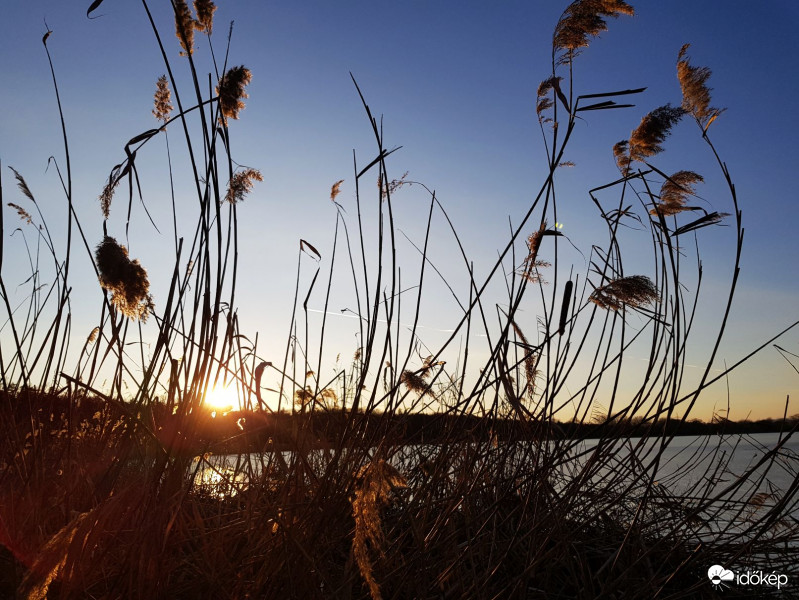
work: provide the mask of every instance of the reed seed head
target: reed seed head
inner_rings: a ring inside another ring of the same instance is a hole
[[[108,219],[110,214],[110,208],[115,190],[120,180],[112,174],[109,176],[109,180],[105,185],[99,197],[102,213],[105,219]]]
[[[300,389],[295,392],[295,396],[294,401],[296,406],[301,408],[306,406],[313,398],[313,393],[310,387],[306,386],[304,389]]]
[[[425,380],[431,373],[434,367],[441,366],[445,365],[445,361],[433,361],[433,355],[428,355],[423,361],[423,365],[420,371],[419,375]]]
[[[532,233],[527,239],[528,254],[525,258],[521,267],[518,272],[523,277],[531,283],[545,283],[540,274],[539,269],[551,266],[551,263],[537,258],[543,236],[547,233],[547,222],[543,221],[539,229]]]
[[[197,17],[194,23],[194,27],[199,31],[203,31],[210,36],[212,32],[214,11],[215,12],[217,8],[213,1],[209,0],[194,0],[194,7]]]
[[[542,81],[539,85],[537,91],[537,97],[536,112],[540,123],[548,122],[552,120],[543,114],[547,110],[554,106],[554,100],[549,95],[553,90],[558,91],[560,82],[562,77],[553,76]]]
[[[538,359],[538,352],[531,350],[526,350],[524,357],[524,367],[526,382],[526,388],[525,392],[529,399],[533,400],[535,393],[535,386],[539,373],[536,367]],[[528,340],[519,326],[512,320],[511,325],[516,335],[519,339],[526,347],[531,347]]]
[[[706,82],[712,72],[708,67],[695,67],[690,65],[687,50],[691,44],[684,44],[678,53],[677,72],[683,98],[682,103],[682,108],[696,119],[705,130],[724,110],[716,108],[710,106],[710,94],[711,88],[707,87]]]
[[[166,75],[161,75],[157,81],[157,87],[154,96],[154,108],[152,112],[156,119],[165,124],[169,120],[169,116],[173,108],[171,101],[171,92]]]
[[[556,26],[553,38],[553,46],[556,51],[565,52],[560,62],[566,62],[575,56],[578,49],[589,45],[590,38],[594,38],[607,29],[606,17],[616,18],[620,15],[634,16],[634,10],[632,6],[621,0],[576,0],[569,5],[563,13]]]
[[[655,209],[650,210],[650,214],[656,215],[659,212],[665,216],[673,215],[689,209],[685,204],[688,196],[694,194],[696,184],[704,181],[702,176],[694,172],[682,170],[672,174],[663,184],[660,191],[660,199]]]
[[[149,283],[146,271],[140,264],[138,260],[130,260],[127,249],[110,236],[105,236],[103,240],[96,248],[95,255],[101,286],[112,293],[111,302],[120,312],[129,318],[145,321],[154,306],[152,297],[149,293]]]
[[[25,209],[18,205],[13,203],[8,203],[8,206],[15,209],[20,218],[28,224],[32,224],[32,217]]]
[[[340,192],[340,187],[344,180],[342,179],[343,180],[339,180],[332,185],[331,190],[330,197],[331,201],[335,201],[335,199]]]
[[[629,175],[631,171],[630,166],[632,162],[629,153],[629,140],[623,140],[613,145],[613,154],[618,167],[624,177]]]
[[[429,385],[421,375],[409,370],[404,370],[400,377],[400,380],[408,389],[416,392],[423,396],[429,392]]]
[[[648,277],[641,275],[634,275],[617,279],[595,289],[588,299],[602,308],[617,311],[627,305],[637,307],[654,302],[659,298],[657,289],[653,283]]]
[[[234,119],[238,119],[238,114],[245,106],[242,99],[248,97],[244,87],[249,84],[252,78],[250,70],[243,66],[237,66],[231,68],[222,76],[216,88],[219,99],[222,125],[226,124],[228,118]]]
[[[249,168],[234,174],[229,183],[225,200],[231,204],[236,204],[244,199],[245,195],[250,192],[253,187],[255,181],[263,181],[262,176],[258,170]]]
[[[390,195],[395,193],[399,189],[405,185],[411,185],[411,182],[405,181],[409,173],[407,170],[399,179],[393,179],[384,186],[384,181],[385,177],[383,173],[378,176],[377,184],[381,194],[381,199],[384,200]]]
[[[15,176],[19,190],[29,199],[35,204],[35,200],[33,195],[23,176],[15,169],[12,167],[8,167],[11,169]]]
[[[544,231],[546,231],[547,225],[547,221],[542,221],[540,228],[528,236],[527,242],[528,252],[527,262],[535,262],[540,246]]]
[[[646,158],[663,151],[662,144],[669,134],[671,129],[681,118],[686,112],[680,107],[673,107],[669,104],[657,108],[643,117],[638,127],[632,132],[629,142],[629,155],[631,160],[642,161]]]
[[[187,56],[193,54],[194,31],[195,27],[191,12],[187,4],[186,0],[173,0],[175,15],[176,36],[178,39],[183,50],[180,56]]]
[[[407,487],[407,481],[394,467],[382,459],[374,459],[369,464],[362,467],[356,475],[357,486],[352,501],[353,516],[355,523],[355,529],[352,546],[355,559],[362,576],[368,587],[373,600],[380,600],[382,597],[379,585],[374,577],[371,553],[375,552],[381,556],[384,556],[385,538],[382,528],[381,510],[391,502],[394,489]]]

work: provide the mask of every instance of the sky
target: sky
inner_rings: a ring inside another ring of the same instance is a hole
[[[389,176],[425,183],[446,207],[478,275],[485,276],[508,239],[509,223],[519,223],[546,175],[544,146],[535,112],[536,88],[551,72],[551,35],[565,2],[355,2],[219,2],[212,41],[222,51],[230,21],[234,21],[229,64],[245,64],[254,74],[244,112],[230,126],[234,160],[260,170],[264,179],[239,207],[242,274],[238,286],[240,320],[247,332],[258,333],[264,359],[280,362],[288,330],[299,240],[304,238],[321,251],[323,267],[332,247],[335,210],[329,199],[331,184],[343,178],[339,202],[354,215],[353,151],[362,165],[376,153],[369,125],[350,75],[356,79],[374,115],[382,115],[386,146],[403,146],[389,159]],[[772,0],[761,3],[674,0],[633,4],[637,16],[619,18],[576,60],[576,93],[594,93],[647,86],[630,109],[589,113],[577,126],[566,158],[576,165],[557,176],[561,230],[585,254],[608,237],[586,190],[617,178],[611,145],[627,136],[646,112],[667,102],[681,102],[674,64],[680,47],[688,42],[693,64],[712,68],[713,105],[728,108],[709,131],[735,182],[746,231],[737,300],[713,373],[731,364],[799,317],[799,251],[795,239],[799,205],[792,177],[799,165],[795,148],[799,117],[792,106],[799,92],[799,54],[794,43],[799,9],[793,2]],[[88,1],[8,0],[0,24],[0,160],[3,166],[3,201],[25,205],[7,165],[23,173],[62,246],[65,205],[50,155],[62,164],[64,154],[51,76],[41,39],[47,29],[65,115],[75,182],[76,210],[90,239],[101,240],[102,219],[97,198],[112,166],[122,161],[125,141],[157,124],[150,113],[156,79],[166,70],[140,1],[107,0],[87,19]],[[799,376],[771,346],[730,376],[731,419],[780,417],[788,394],[793,398],[789,414],[798,413]],[[688,363],[702,364],[709,334],[716,326],[735,247],[734,226],[701,230],[704,288]],[[665,172],[693,169],[707,178],[697,191],[708,210],[732,210],[718,168],[688,119],[675,129],[657,163]],[[140,205],[133,208],[129,249],[149,271],[157,304],[172,267],[163,257],[171,237],[153,229]],[[170,219],[164,144],[155,144],[138,159],[147,205],[159,224]],[[446,338],[458,309],[446,290],[431,277],[420,320],[420,332],[431,349]],[[13,212],[5,206],[3,277],[16,304],[24,300],[29,267]],[[74,276],[74,331],[89,334],[100,305],[100,291],[84,251]],[[400,189],[394,198],[398,229],[421,245],[429,198],[419,185]],[[460,295],[469,293],[463,267],[441,217],[434,219],[430,256]],[[153,0],[150,5],[173,63],[183,67],[178,81],[187,81],[167,3]],[[338,352],[349,356],[357,346],[351,318],[332,316],[329,365]],[[727,404],[724,381],[708,391],[692,415],[706,420]],[[108,232],[124,239],[125,206],[113,205]],[[179,205],[192,201],[185,189],[185,161],[174,159]],[[409,273],[418,268],[417,252],[401,235],[398,244]],[[628,272],[651,264],[639,260],[636,233],[629,232]],[[580,253],[563,250],[561,268],[586,273]],[[210,70],[206,38],[197,35],[195,59]],[[799,327],[777,343],[799,355]],[[349,295],[333,296],[336,312],[351,305]],[[534,302],[520,316],[535,330]],[[324,299],[316,295],[308,306],[321,311]]]

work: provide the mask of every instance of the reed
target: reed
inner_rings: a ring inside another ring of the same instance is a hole
[[[237,318],[238,216],[262,175],[256,168],[234,168],[228,120],[240,118],[252,74],[245,66],[217,68],[212,1],[173,1],[177,45],[142,0],[167,70],[157,81],[153,112],[157,126],[130,138],[99,194],[103,231],[84,231],[66,185],[69,233],[74,229],[97,276],[98,323],[89,334],[71,331],[69,263],[79,256],[60,256],[30,186],[14,171],[18,189],[34,209],[9,204],[35,230],[56,270],[51,286],[41,286],[43,273],[34,266],[27,309],[15,310],[0,276],[8,339],[0,348],[0,595],[22,598],[713,598],[706,574],[709,564],[747,564],[765,571],[793,572],[799,491],[795,456],[786,445],[799,424],[785,413],[777,446],[763,449],[744,472],[732,472],[730,457],[742,436],[708,435],[694,454],[669,458],[676,428],[687,427],[694,406],[704,390],[744,362],[710,376],[736,291],[743,237],[742,216],[730,174],[709,138],[708,127],[722,112],[710,106],[709,69],[690,65],[685,46],[676,55],[681,106],[663,105],[645,115],[628,139],[612,147],[622,176],[588,190],[605,243],[593,246],[585,274],[559,264],[559,246],[569,241],[557,227],[557,172],[580,118],[597,118],[641,89],[576,95],[573,64],[614,17],[634,15],[632,6],[617,0],[576,0],[554,27],[552,69],[537,90],[536,108],[549,170],[485,276],[479,279],[443,203],[423,183],[392,175],[393,152],[356,82],[375,148],[365,160],[354,154],[352,179],[335,181],[330,192],[335,238],[328,253],[301,239],[297,251],[297,276],[283,364],[268,363]],[[684,115],[692,115],[728,187],[736,248],[724,311],[697,385],[687,386],[683,376],[700,294],[683,283],[701,280],[699,232],[725,217],[717,210],[687,221],[697,209],[687,204],[703,177],[687,169],[667,176],[654,162]],[[152,298],[148,272],[117,239],[127,233],[139,175],[135,158],[164,138],[170,177],[176,135],[191,167],[193,221],[177,221],[173,192],[174,264],[161,297]],[[438,347],[427,349],[418,322],[434,278],[443,283],[460,309],[450,337]],[[424,239],[407,259],[396,245],[395,198],[408,185],[425,192]],[[354,350],[329,347],[326,316],[335,284],[354,290],[358,345]],[[651,249],[651,271],[630,275],[619,228],[634,218]],[[234,386],[243,409],[213,420],[205,400],[211,387]],[[428,251],[432,237],[449,241],[462,262],[459,274],[445,276]],[[206,86],[192,51],[195,30],[207,34],[213,60]],[[767,476],[781,469],[794,478],[788,489],[770,489]],[[321,326],[311,327],[308,315],[311,297],[325,305]],[[646,364],[628,360],[632,344],[649,346]],[[75,363],[69,363],[68,341],[85,340]],[[634,371],[637,388],[623,391],[619,381]],[[186,88],[175,86],[178,68],[191,76]],[[499,283],[506,295],[501,304],[490,295]],[[341,199],[344,184],[352,184],[352,201]],[[263,398],[265,389],[278,397],[277,408]],[[417,260],[410,289],[406,264]]]

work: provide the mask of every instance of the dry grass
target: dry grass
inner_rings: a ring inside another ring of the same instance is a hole
[[[166,75],[161,75],[157,81],[156,91],[154,95],[154,108],[152,113],[155,118],[165,124],[168,120],[173,109],[171,102],[171,92]]]
[[[212,33],[213,25],[213,17],[217,8],[212,0],[194,0],[194,6],[197,17],[194,24],[196,29],[205,32],[209,37]]]
[[[227,192],[225,196],[225,201],[231,204],[236,204],[242,201],[245,197],[252,189],[256,181],[261,182],[263,179],[259,171],[251,168],[247,168],[234,174],[229,182]]]
[[[690,44],[685,44],[680,50],[678,55],[677,72],[683,98],[681,107],[698,121],[703,130],[707,130],[708,126],[725,110],[716,108],[710,106],[710,89],[705,85],[711,74],[711,70],[706,67],[696,67],[691,65],[687,53]]]
[[[622,0],[576,0],[567,7],[557,24],[553,38],[553,45],[556,50],[567,51],[572,57],[575,50],[589,46],[590,38],[594,38],[607,29],[606,17],[616,18],[621,15],[634,16],[634,8]]]
[[[227,124],[227,119],[238,119],[239,113],[245,107],[243,99],[248,97],[245,88],[250,82],[252,78],[250,70],[243,66],[237,66],[229,69],[219,81],[216,89],[219,99],[219,105],[223,124]]]
[[[702,176],[691,171],[682,170],[673,174],[662,184],[659,196],[659,202],[656,203],[656,208],[651,209],[650,214],[656,215],[658,211],[665,216],[675,215],[686,210],[692,210],[686,205],[686,201],[689,195],[693,195],[695,191],[695,185],[704,181]]]
[[[216,93],[204,97],[192,48],[194,30],[212,33],[214,2],[194,1],[195,19],[185,1],[174,2],[176,31],[196,97],[169,90],[165,76],[158,80],[153,114],[162,126],[131,138],[102,192],[103,240],[94,251],[84,238],[86,257],[98,273],[98,320],[74,364],[66,364],[71,333],[69,258],[59,261],[41,212],[43,246],[59,266],[50,287],[64,292],[48,296],[36,271],[25,318],[9,304],[5,281],[0,282],[7,322],[0,366],[0,596],[43,599],[136,598],[684,598],[709,597],[708,564],[751,564],[770,571],[794,569],[797,485],[772,491],[766,477],[781,468],[796,477],[796,457],[785,445],[798,422],[785,419],[777,447],[763,448],[750,470],[733,473],[728,445],[741,438],[720,435],[703,441],[712,461],[679,455],[676,475],[663,475],[673,438],[665,425],[684,426],[698,397],[720,376],[710,375],[736,288],[735,277],[699,384],[688,386],[682,376],[698,294],[687,292],[688,267],[680,235],[718,222],[718,211],[678,226],[692,196],[703,177],[687,169],[668,176],[650,164],[685,111],[696,118],[702,143],[711,144],[706,130],[719,111],[710,107],[707,70],[689,65],[684,47],[677,60],[683,107],[660,106],[613,150],[624,178],[589,191],[606,245],[591,248],[586,275],[558,263],[558,245],[568,240],[546,224],[558,218],[555,171],[564,159],[581,108],[571,89],[576,53],[607,28],[607,19],[634,13],[628,4],[614,0],[579,0],[569,5],[555,28],[553,68],[538,89],[536,112],[542,125],[558,110],[557,127],[542,128],[549,172],[487,275],[479,281],[455,229],[434,230],[434,218],[452,224],[436,195],[405,176],[391,179],[382,132],[364,100],[377,158],[354,168],[355,235],[336,181],[329,194],[336,219],[333,252],[322,253],[302,239],[298,252],[295,297],[283,365],[263,360],[257,341],[241,331],[236,310],[238,210],[261,176],[255,168],[234,171],[228,135],[202,108],[214,105],[223,124],[240,116],[251,72],[236,66],[219,75]],[[114,190],[124,181],[131,201],[138,153],[153,149],[146,143],[195,109],[198,119],[182,128],[188,146],[196,193],[194,222],[179,222],[173,211],[174,268],[156,307],[145,269],[108,233],[125,226],[109,213]],[[309,298],[328,299],[343,270],[355,292],[357,348],[349,365],[331,368],[325,328],[308,325]],[[393,196],[410,184],[431,193],[418,277],[411,288],[395,237]],[[417,325],[431,269],[442,278],[460,309],[449,340],[428,352]],[[623,259],[631,252],[616,233],[623,220],[635,219],[654,266],[651,274],[625,275]],[[224,430],[202,402],[212,385],[233,382],[246,406]],[[445,277],[428,253],[428,241],[450,236],[464,265],[456,275]],[[719,158],[735,220],[733,272],[739,267],[742,232],[735,187]],[[631,337],[649,342],[648,371],[626,356]],[[273,412],[261,394],[271,389],[291,417]],[[376,217],[377,246],[366,246],[369,211]],[[437,411],[424,428],[409,426],[421,410]],[[14,171],[19,191],[39,208],[24,178]],[[486,292],[497,281],[508,295],[499,303]],[[619,192],[609,210],[595,194]],[[628,328],[624,307],[636,309],[636,325]],[[328,276],[327,290],[314,287],[321,271]],[[605,90],[592,111],[608,109]],[[549,285],[538,274],[545,265],[552,269]],[[625,380],[641,382],[632,392],[619,386]],[[300,293],[310,263],[312,284]],[[642,199],[639,207],[624,202],[632,195]],[[632,172],[633,160],[649,170]],[[179,115],[171,117],[173,92]]]
[[[588,299],[602,308],[616,311],[623,309],[625,305],[635,308],[652,303],[658,300],[659,294],[657,289],[648,277],[640,275],[635,275],[616,279],[596,288]]]
[[[146,271],[137,260],[129,258],[127,249],[111,237],[105,236],[103,240],[96,248],[95,255],[101,287],[112,293],[111,302],[120,312],[128,318],[146,320],[149,314],[154,307],[152,297],[149,292],[150,286]]]
[[[193,52],[195,22],[192,16],[186,0],[174,0],[175,16],[175,27],[176,35],[182,48],[181,55],[191,55]]]

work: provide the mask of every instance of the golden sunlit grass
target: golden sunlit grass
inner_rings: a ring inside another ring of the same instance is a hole
[[[59,259],[45,217],[23,177],[14,170],[19,194],[36,209],[9,205],[36,235],[57,269],[50,285],[36,266],[27,311],[12,307],[1,276],[0,291],[6,313],[0,358],[0,596],[30,599],[203,598],[413,599],[426,598],[683,598],[708,596],[707,566],[747,564],[769,572],[794,569],[797,486],[777,490],[769,478],[773,472],[796,478],[796,455],[785,446],[799,419],[783,419],[777,447],[762,448],[747,472],[733,472],[728,435],[704,439],[711,462],[687,461],[674,475],[663,474],[663,459],[704,389],[728,374],[711,375],[735,291],[743,232],[735,188],[707,133],[721,111],[710,106],[709,69],[690,65],[684,46],[677,56],[680,108],[665,104],[645,114],[628,138],[612,148],[623,177],[587,191],[586,220],[593,200],[599,241],[586,254],[586,271],[559,262],[558,245],[570,241],[558,226],[556,176],[579,120],[598,118],[640,89],[575,96],[573,61],[615,18],[635,11],[621,0],[578,0],[569,4],[554,30],[552,68],[537,91],[536,107],[548,170],[526,214],[520,216],[485,279],[480,278],[437,195],[420,183],[390,176],[382,129],[357,85],[375,142],[374,154],[355,159],[352,191],[339,178],[330,188],[334,248],[328,253],[300,238],[294,301],[282,363],[265,360],[256,336],[241,330],[237,309],[238,219],[262,174],[233,160],[230,143],[252,73],[215,55],[212,1],[172,1],[178,45],[151,21],[158,40],[171,39],[151,110],[158,126],[131,137],[99,194],[102,232],[76,226],[69,161],[63,174],[70,216],[66,234],[78,239],[99,280],[94,292],[74,289],[68,270],[77,253]],[[724,217],[687,204],[704,177],[685,169],[668,176],[654,164],[684,113],[694,116],[700,140],[717,160],[732,209],[736,249],[728,295],[711,299],[721,318],[707,355],[699,383],[684,383],[685,358],[698,302],[699,231]],[[192,184],[172,198],[172,240],[145,233],[174,264],[154,304],[148,273],[138,261],[130,215],[111,207],[116,189],[127,190],[128,207],[147,206],[134,195],[144,176],[135,164],[139,153],[159,151],[148,141],[165,136],[166,167],[172,182],[173,121],[185,139]],[[428,194],[427,228],[410,269],[397,242],[395,195],[410,186]],[[431,271],[443,281],[457,304],[451,338],[429,351],[417,325],[423,302],[445,303],[429,286]],[[356,350],[331,348],[325,329],[332,289],[342,283],[354,292]],[[97,321],[76,334],[69,307],[75,302],[97,301]],[[434,238],[463,261],[454,274],[441,271],[427,248]],[[207,73],[195,62],[194,31],[206,33],[211,54]],[[651,348],[645,373],[627,349],[639,337]],[[323,323],[314,329],[308,315],[310,301],[324,299]],[[618,229],[634,219],[638,246],[623,242]],[[652,271],[632,274],[624,267],[629,253]],[[191,80],[190,91],[173,88],[179,66]],[[74,364],[69,351],[72,339],[81,339]],[[508,297],[488,297],[493,285]],[[181,195],[197,194],[177,210]],[[632,392],[618,382],[641,382]]]

